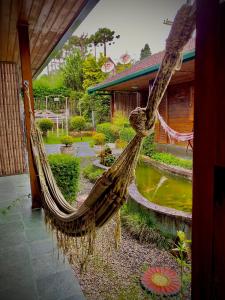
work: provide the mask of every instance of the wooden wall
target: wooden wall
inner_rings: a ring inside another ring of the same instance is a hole
[[[0,176],[17,174],[24,173],[25,169],[25,162],[23,136],[20,116],[19,97],[18,84],[17,69],[16,64],[10,63],[0,62]]]
[[[159,107],[159,111],[162,116],[169,126],[175,130],[182,133],[189,132],[193,131],[193,117],[194,95],[194,91],[193,82],[187,82],[189,83],[184,83],[176,85],[169,86],[165,95]],[[186,145],[186,143],[180,143],[176,141],[172,140],[170,141],[161,126],[157,122],[155,130],[156,138],[156,142],[161,143],[169,143],[182,145]]]
[[[193,123],[194,91],[194,82],[187,82],[182,84],[172,85],[169,86],[165,95],[159,107],[159,111],[162,116],[169,126],[175,130],[182,133],[189,132],[193,131]],[[131,93],[127,92],[114,92],[111,105],[111,110],[114,115],[117,111],[121,111],[127,116],[129,116],[130,112],[138,106],[145,107],[147,102],[148,96],[148,91],[135,92]],[[167,135],[158,122],[156,122],[155,131],[155,140],[157,143],[166,144],[168,143],[182,145],[184,146],[188,143],[178,142],[174,140],[169,140]]]
[[[113,110],[113,114],[114,114],[119,111],[122,112],[128,117],[131,111],[135,109],[136,107],[141,105],[141,94],[136,92],[114,92],[113,97],[113,107],[111,107],[112,112]]]

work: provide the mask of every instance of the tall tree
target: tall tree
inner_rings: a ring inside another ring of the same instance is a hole
[[[97,56],[96,49],[100,43],[99,37],[95,34],[92,34],[89,39],[89,46],[93,46],[94,48],[94,52],[95,60]]]
[[[151,51],[148,43],[147,43],[143,46],[145,47],[141,49],[140,57],[140,61],[141,60],[151,55]]]
[[[66,87],[70,88],[76,91],[80,91],[83,90],[83,59],[81,54],[79,50],[75,50],[71,55],[66,58],[65,64],[63,68],[64,78],[64,80]]]
[[[101,71],[101,67],[106,61],[106,59],[101,53],[99,59],[96,61],[94,56],[91,54],[89,54],[84,61],[83,66],[83,89],[85,90],[89,87],[98,83],[99,83],[105,79],[107,75]]]
[[[106,49],[107,45],[110,45],[115,43],[114,39],[119,39],[120,37],[120,35],[115,35],[115,31],[113,31],[107,28],[99,28],[97,32],[95,33],[95,37],[98,42],[99,42],[102,47],[103,44],[104,48],[104,56],[106,56]]]
[[[79,49],[82,56],[84,58],[87,53],[87,47],[89,43],[89,41],[88,34],[83,33],[79,36],[75,36],[77,35],[71,36],[71,38],[69,40],[69,45],[72,51],[75,49]]]
[[[91,119],[95,114],[95,120],[97,123],[103,121],[108,120],[109,114],[110,101],[108,96],[92,95],[87,94],[89,93],[84,93],[83,97],[80,99],[79,103],[82,113],[86,118]],[[107,61],[106,57],[101,54],[97,61],[91,53],[86,58],[83,64],[83,89],[87,91],[87,88],[96,84],[103,81],[108,75],[101,71],[101,66]]]

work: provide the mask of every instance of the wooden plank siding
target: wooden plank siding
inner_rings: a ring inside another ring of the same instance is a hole
[[[0,176],[11,175],[16,174],[20,174],[25,172],[25,154],[24,149],[22,125],[20,117],[19,95],[18,88],[18,77],[16,64],[10,63],[0,62]]]
[[[131,111],[135,109],[137,106],[140,100],[139,101],[139,97],[136,92],[131,93],[127,92],[115,92],[114,95],[114,103],[113,110],[114,114],[117,112],[121,112],[126,116],[128,117]]]
[[[194,81],[189,81],[191,82],[187,82],[169,86],[163,99],[159,107],[159,112],[170,127],[177,131],[182,133],[189,132],[193,131],[193,123],[194,91]],[[112,104],[111,111],[113,108],[113,115],[118,111],[122,111],[124,115],[129,116],[130,112],[138,106],[145,107],[147,102],[148,95],[148,91],[144,90],[144,91],[131,93],[127,92],[114,92],[114,100]],[[157,120],[155,127],[155,141],[158,143],[165,144],[169,143],[186,146],[186,142],[180,142],[173,140],[169,140],[168,136],[160,125]]]

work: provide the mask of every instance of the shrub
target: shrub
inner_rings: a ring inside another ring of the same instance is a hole
[[[52,120],[50,119],[44,118],[38,121],[38,125],[43,134],[44,137],[48,136],[47,135],[48,130],[51,130],[52,129],[54,124]]]
[[[154,155],[155,150],[154,137],[154,133],[153,133],[148,136],[144,138],[144,140],[142,148],[142,154],[146,155],[147,156],[152,157],[153,153]]]
[[[75,117],[71,117],[70,122],[70,127],[73,131],[74,130],[82,132],[80,131],[85,130],[86,126],[86,122],[84,117],[80,116],[73,116]]]
[[[105,157],[112,154],[112,150],[106,145],[102,151],[101,151],[99,155],[100,159],[100,163],[103,164],[104,164],[104,161]]]
[[[114,125],[110,123],[101,123],[103,124],[99,124],[96,126],[96,130],[98,133],[102,133],[104,134],[106,138],[106,142],[110,143],[110,142],[112,143],[116,141],[117,138],[118,140],[119,135],[118,128]]]
[[[125,116],[124,115],[121,111],[117,111],[114,116],[113,119],[113,124],[119,128],[123,128],[131,126],[130,125],[128,118]]]
[[[139,206],[135,201],[129,200],[121,209],[121,220],[123,225],[131,235],[142,242],[154,243],[160,248],[171,249],[173,242],[173,236],[168,232],[161,228],[157,222],[154,215],[150,212],[145,210],[142,206]]]
[[[135,136],[135,132],[133,128],[129,127],[125,128],[124,127],[121,131],[120,129],[119,136],[120,140],[128,142],[130,142],[133,137]]]
[[[87,122],[85,126],[85,131],[92,131],[93,130],[93,126],[92,123],[88,122]]]
[[[54,177],[62,193],[67,201],[71,203],[74,201],[78,191],[78,186],[80,170],[80,164],[78,158],[75,157],[67,154],[52,154],[48,156],[48,158]]]
[[[112,165],[116,159],[117,158],[113,155],[112,154],[112,150],[109,148],[111,147],[105,146],[105,148],[101,151],[99,155],[100,159],[100,163],[108,167]]]
[[[167,164],[181,167],[189,169],[192,169],[192,161],[190,160],[182,159],[175,156],[169,153],[163,153],[157,152],[152,155],[152,158],[160,162]]]
[[[73,138],[70,136],[63,136],[61,139],[61,143],[65,145],[67,147],[72,145],[73,143]]]
[[[104,134],[102,133],[95,133],[93,136],[94,144],[99,145],[104,145],[105,143],[106,138]]]
[[[116,158],[114,155],[107,155],[104,159],[104,165],[108,167],[109,167],[115,162]]]
[[[116,148],[121,149],[125,148],[127,146],[127,142],[119,139],[117,139],[115,143],[116,147]]]
[[[93,183],[101,176],[104,171],[105,170],[99,169],[97,168],[92,165],[90,165],[86,166],[83,170],[83,173],[84,177],[88,179]]]

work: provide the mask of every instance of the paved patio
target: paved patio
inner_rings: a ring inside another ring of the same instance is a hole
[[[91,157],[96,156],[96,154],[94,150],[90,147],[88,142],[78,142],[73,144],[74,150],[74,155],[78,157]],[[47,154],[58,153],[60,153],[60,146],[63,146],[60,144],[45,144],[45,147]]]
[[[81,300],[85,299],[83,295],[78,282],[68,262],[63,263],[63,257],[60,255],[58,260],[58,253],[55,242],[52,238],[51,234],[46,231],[43,219],[43,214],[42,210],[31,211],[31,200],[26,196],[30,193],[29,180],[28,175],[15,175],[17,176],[0,177],[0,275],[0,300],[7,300]],[[6,206],[10,208],[5,211]]]

